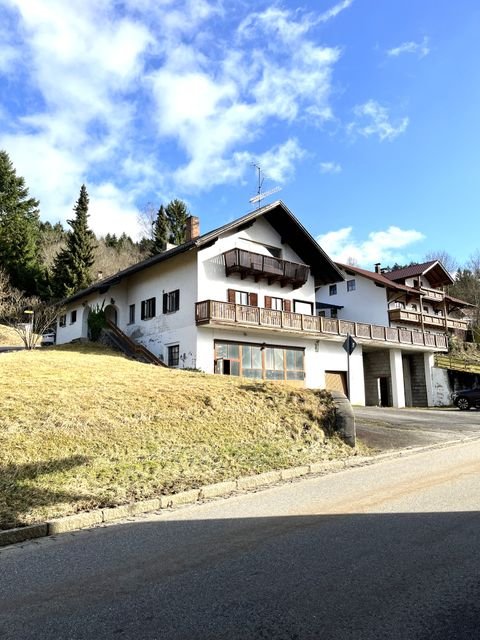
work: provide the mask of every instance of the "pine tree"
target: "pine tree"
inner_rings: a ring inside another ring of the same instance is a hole
[[[13,286],[30,294],[36,294],[38,282],[41,278],[41,271],[39,265],[39,201],[29,196],[24,178],[18,176],[6,151],[1,150],[0,155],[0,263],[6,271]]]
[[[93,280],[91,273],[91,268],[94,262],[95,238],[93,233],[88,227],[88,205],[89,201],[86,187],[82,184],[79,197],[74,207],[75,217],[67,221],[71,228],[67,238],[67,246],[57,256],[54,263],[53,272],[54,289],[57,297],[67,297],[80,290],[89,286]]]
[[[167,241],[169,237],[169,224],[164,206],[161,205],[158,211],[157,216],[152,226],[153,237],[149,255],[152,256],[156,255],[166,250]]]
[[[182,244],[185,240],[186,230],[186,221],[189,215],[186,205],[182,200],[174,199],[166,206],[165,211],[170,232],[169,241],[170,242],[176,245]]]

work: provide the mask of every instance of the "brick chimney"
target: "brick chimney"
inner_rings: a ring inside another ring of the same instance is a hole
[[[189,216],[186,221],[186,234],[185,238],[186,242],[187,242],[196,238],[200,235],[200,222],[198,217],[194,216]]]
[[[381,268],[381,263],[375,263],[374,268],[375,266],[375,273],[380,274],[382,273]]]

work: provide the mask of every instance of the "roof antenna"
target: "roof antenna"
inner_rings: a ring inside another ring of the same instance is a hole
[[[259,164],[252,162],[252,166],[257,170],[258,174],[258,181],[257,194],[248,200],[252,204],[258,203],[258,209],[262,205],[260,204],[263,199],[281,190],[281,187],[278,186],[266,192],[262,192],[262,188],[265,176]]]

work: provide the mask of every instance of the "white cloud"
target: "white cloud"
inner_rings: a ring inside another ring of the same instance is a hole
[[[325,173],[336,174],[341,172],[342,168],[340,164],[339,163],[330,161],[331,162],[321,162],[320,165],[320,171],[321,173]]]
[[[408,246],[425,238],[421,232],[414,230],[404,230],[396,226],[390,226],[386,231],[377,231],[369,233],[367,240],[359,241],[353,237],[353,227],[347,227],[318,236],[317,241],[331,258],[339,262],[357,264],[372,271],[374,263],[380,262],[386,265],[408,261],[410,257],[407,250]]]
[[[397,57],[405,53],[410,54],[417,54],[420,59],[426,56],[430,53],[429,42],[428,37],[424,37],[422,42],[407,41],[398,46],[391,49],[387,50],[387,55],[391,57]]]
[[[354,0],[343,0],[335,5],[331,8],[323,13],[319,18],[319,22],[325,22],[331,19],[336,17],[339,13],[350,7]]]
[[[361,105],[357,105],[354,109],[355,120],[347,125],[347,131],[352,134],[358,134],[367,137],[375,135],[382,141],[386,140],[391,141],[406,131],[409,123],[409,117],[404,117],[400,119],[394,124],[389,120],[389,113],[387,109],[374,100],[370,100]]]
[[[82,183],[86,183],[93,202],[103,207],[113,233],[133,228],[126,218],[136,216],[135,204],[146,190],[160,194],[211,188],[216,185],[243,180],[253,158],[261,162],[271,180],[288,181],[306,152],[288,129],[299,121],[317,126],[333,118],[331,99],[333,69],[341,54],[340,48],[320,45],[312,29],[348,8],[353,0],[339,2],[323,13],[292,11],[273,6],[262,12],[253,12],[224,33],[217,24],[228,15],[221,0],[83,0],[5,0],[10,20],[0,57],[0,71],[10,69],[13,60],[18,67],[18,87],[27,91],[27,97],[1,107],[2,129],[0,147],[8,151],[20,175],[24,176],[32,194],[41,199],[42,216],[55,220],[67,220]],[[266,138],[265,131],[272,124],[279,125],[276,137]],[[102,219],[96,215],[97,230],[101,231]],[[257,153],[251,151],[254,142]]]

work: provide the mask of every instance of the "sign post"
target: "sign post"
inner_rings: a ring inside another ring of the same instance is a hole
[[[356,341],[353,338],[350,334],[347,334],[347,338],[343,344],[343,347],[347,354],[347,396],[350,401],[350,357],[357,345]]]

